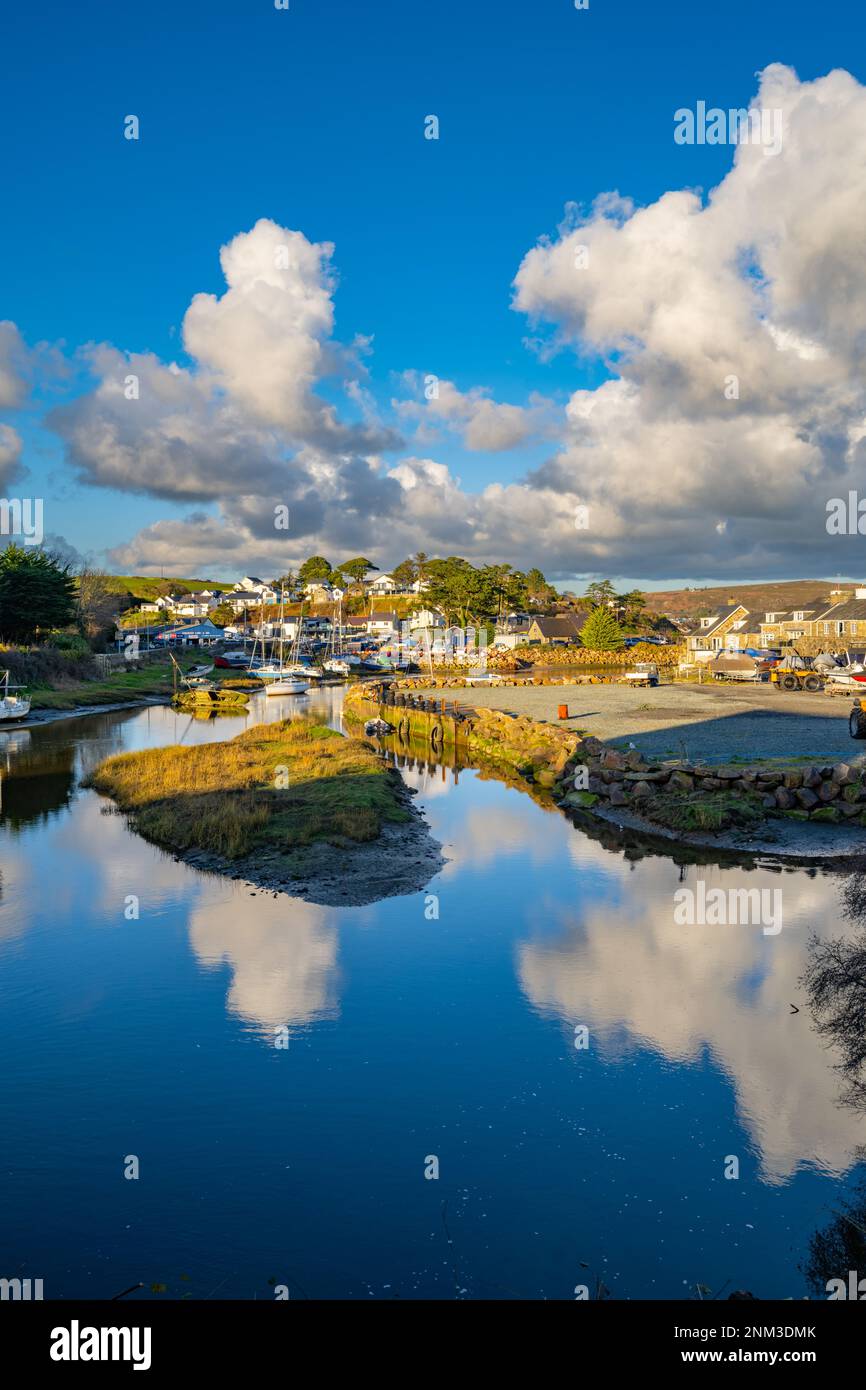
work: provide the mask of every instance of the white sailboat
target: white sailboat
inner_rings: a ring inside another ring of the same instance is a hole
[[[10,686],[9,679],[9,671],[6,670],[0,684],[0,722],[11,722],[25,717],[30,712],[31,702],[29,696],[12,694],[9,692],[24,689],[20,686]]]
[[[301,658],[301,638],[304,624],[303,603],[301,603],[296,630],[290,653],[291,659],[281,667],[284,675],[311,683],[321,680],[324,674],[321,667],[313,665],[309,658]]]
[[[309,680],[299,679],[294,673],[297,668],[294,664],[287,668],[283,665],[283,623],[284,595],[281,589],[279,616],[280,633],[279,642],[279,664],[275,668],[272,663],[266,670],[260,667],[256,673],[260,676],[266,674],[269,678],[264,689],[267,696],[296,695],[306,692],[309,687]],[[300,632],[300,618],[298,629]]]
[[[343,651],[342,599],[340,599],[334,613],[327,657],[322,664],[323,674],[348,677],[353,667],[359,666],[363,664],[358,656]]]
[[[282,673],[282,667],[277,665],[266,656],[265,650],[264,627],[264,600],[261,600],[259,634],[254,638],[252,651],[247,669],[247,674],[258,677],[264,682],[268,682],[278,678]],[[256,657],[256,647],[261,638],[262,653],[261,657]]]

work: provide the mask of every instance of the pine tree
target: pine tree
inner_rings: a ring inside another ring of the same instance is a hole
[[[609,651],[616,650],[623,646],[624,638],[621,627],[611,612],[603,605],[592,610],[580,633],[581,642],[585,648],[597,651]]]
[[[76,609],[76,588],[67,565],[49,552],[39,549],[31,549],[10,543],[0,553],[0,635],[10,641],[28,641],[40,631],[66,627],[74,620]]]

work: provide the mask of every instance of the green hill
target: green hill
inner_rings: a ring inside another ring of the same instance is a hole
[[[135,602],[154,601],[161,596],[178,591],[198,591],[204,589],[210,589],[214,591],[229,591],[232,584],[204,579],[140,576],[108,576],[108,584],[110,591],[121,595],[126,594]]]

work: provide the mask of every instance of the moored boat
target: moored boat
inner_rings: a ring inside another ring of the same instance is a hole
[[[372,737],[383,737],[393,732],[392,726],[380,717],[366,721],[364,728],[365,735]]]
[[[310,688],[307,681],[296,679],[284,679],[280,678],[269,682],[264,689],[267,696],[297,695],[305,692]]]
[[[216,712],[235,711],[239,713],[245,712],[248,695],[246,691],[222,688],[189,688],[176,692],[172,698],[172,704],[176,707],[187,711],[196,710],[212,710]]]
[[[9,682],[9,672],[7,669],[0,683],[0,722],[5,723],[13,722],[25,717],[29,713],[31,705],[30,697],[26,695],[11,694],[10,692],[25,689],[20,686],[11,686]]]
[[[307,681],[308,682],[321,679],[323,674],[322,669],[302,661],[294,661],[286,665],[283,669],[283,674]]]

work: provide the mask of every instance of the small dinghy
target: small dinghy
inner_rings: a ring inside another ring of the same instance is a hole
[[[369,737],[383,737],[394,731],[391,725],[382,719],[376,718],[366,722],[364,728],[365,735]]]

